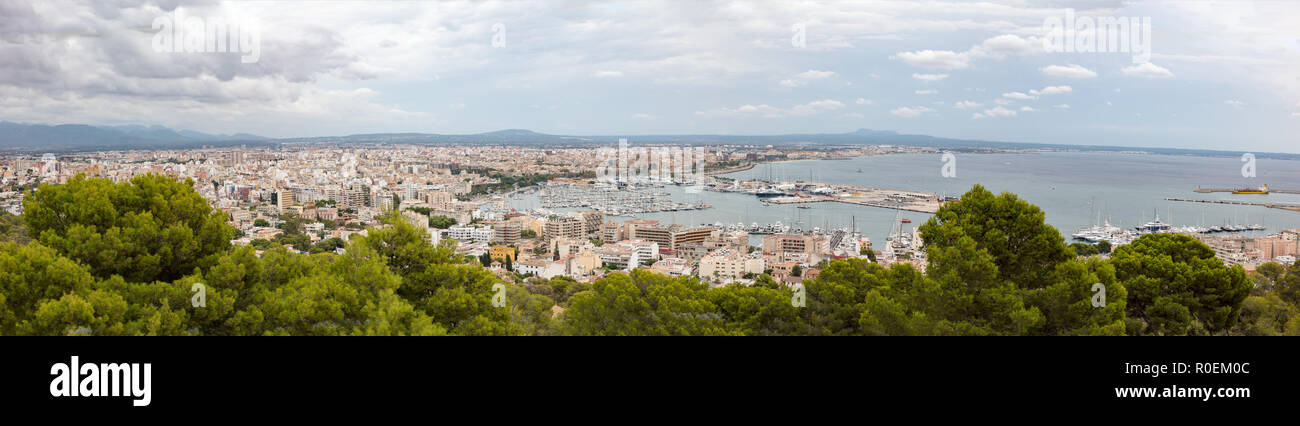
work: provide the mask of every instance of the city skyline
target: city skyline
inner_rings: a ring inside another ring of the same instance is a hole
[[[1300,118],[1300,83],[1291,71],[1300,59],[1300,33],[1288,26],[1300,9],[1281,1],[1236,2],[1224,6],[1198,2],[1058,1],[1036,7],[1025,4],[884,2],[776,4],[654,2],[523,6],[510,3],[381,3],[384,7],[340,2],[212,2],[134,6],[4,2],[0,120],[41,124],[160,125],[212,133],[250,133],[275,138],[404,132],[470,134],[517,128],[558,135],[768,134],[841,133],[866,128],[961,139],[1052,144],[1290,152]],[[1149,51],[1047,52],[1050,19],[1149,19],[1151,36],[1134,40],[1130,51],[1145,43]],[[185,22],[188,16],[210,26],[219,19],[257,29],[254,49],[194,52],[159,50],[159,19]]]

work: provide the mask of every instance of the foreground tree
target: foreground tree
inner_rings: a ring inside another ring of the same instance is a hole
[[[1215,257],[1212,249],[1192,237],[1176,234],[1146,234],[1130,244],[1116,248],[1112,259],[1117,277],[1128,291],[1127,316],[1143,321],[1130,327],[1129,333],[1178,335],[1187,334],[1213,334],[1228,330],[1237,322],[1243,301],[1248,297],[1253,286],[1240,266],[1228,267]]]
[[[79,174],[64,185],[44,184],[24,199],[24,216],[31,235],[45,245],[89,267],[94,276],[105,279],[112,275],[120,275],[129,281],[139,282],[176,280],[198,268],[206,268],[228,249],[235,230],[224,223],[226,215],[210,206],[193,188],[191,180],[179,181],[166,176],[150,174],[135,177],[128,182],[116,184],[107,179],[89,178]]]

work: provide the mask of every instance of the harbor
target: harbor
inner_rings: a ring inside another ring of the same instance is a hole
[[[926,192],[834,183],[805,181],[781,182],[753,181],[733,181],[730,185],[709,187],[713,191],[751,194],[763,200],[765,204],[783,205],[792,204],[804,205],[812,203],[831,202],[933,214],[945,201],[953,199],[939,194]]]

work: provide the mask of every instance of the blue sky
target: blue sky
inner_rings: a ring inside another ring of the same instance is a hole
[[[43,123],[156,124],[216,133],[245,132],[280,137],[386,132],[472,133],[521,127],[545,133],[621,135],[700,133],[753,134],[849,131],[866,128],[960,138],[1030,142],[1300,152],[1300,3],[1288,1],[1169,2],[1073,1],[935,2],[892,1],[768,2],[649,1],[627,2],[158,2],[0,1],[0,120]],[[1044,51],[1045,19],[1066,17],[1066,8],[1079,17],[1151,18],[1151,55],[1148,63],[1134,63],[1132,52],[1074,53]],[[260,38],[258,62],[242,63],[239,53],[160,52],[153,48],[155,19],[178,15],[258,25]],[[803,28],[804,44],[795,43],[795,27]]]

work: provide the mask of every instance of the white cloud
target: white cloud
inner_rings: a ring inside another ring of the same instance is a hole
[[[954,107],[961,109],[965,109],[977,107],[981,105],[981,103],[970,101],[959,101],[954,104]]]
[[[970,55],[946,50],[922,50],[914,52],[901,52],[893,56],[902,60],[910,65],[925,68],[954,70],[969,67]]]
[[[1003,93],[1002,97],[1010,99],[1024,100],[1028,100],[1035,99],[1035,97],[1021,92],[1010,92],[1008,93]]]
[[[1139,65],[1121,68],[1123,75],[1138,77],[1149,78],[1171,78],[1175,76],[1172,72],[1151,62],[1147,62]]]
[[[936,111],[928,107],[920,106],[911,107],[905,106],[891,110],[890,113],[896,116],[904,118],[914,118],[927,113]]]
[[[814,101],[807,104],[795,106],[790,112],[791,115],[802,116],[818,114],[823,112],[841,109],[845,106],[842,102],[829,99]]]
[[[815,70],[808,70],[808,71],[798,74],[794,77],[805,80],[821,79],[828,78],[835,75],[835,72],[831,71]]]
[[[924,89],[926,90],[917,90],[916,89],[915,94],[921,95],[925,95],[936,94],[939,92],[936,90]]]
[[[891,56],[911,65],[924,68],[953,70],[967,68],[972,59],[984,57],[1000,58],[1012,55],[1025,55],[1043,52],[1041,40],[1035,37],[1025,38],[1012,34],[1003,34],[985,40],[965,51],[959,52],[948,50],[922,50],[910,52],[901,52]]]
[[[856,104],[861,105],[870,105],[874,103],[873,101],[868,99],[862,98],[857,98],[855,101]]]
[[[1059,105],[1054,105],[1053,108],[1064,109],[1069,109],[1070,107],[1070,105],[1066,104],[1057,104]]]
[[[948,77],[948,74],[923,74],[915,73],[911,75],[915,79],[926,81],[937,81],[942,80]]]
[[[1096,72],[1076,64],[1069,64],[1068,66],[1052,65],[1046,67],[1040,68],[1040,71],[1049,76],[1081,79],[1088,78],[1094,78],[1098,75]]]
[[[1072,92],[1072,86],[1048,86],[1041,90],[1036,92],[1039,94],[1044,95],[1052,95],[1070,93]]]
[[[650,114],[642,113],[636,113],[632,115],[632,118],[640,120],[651,120],[657,118],[656,116]]]
[[[771,106],[766,104],[754,105],[747,104],[737,108],[719,108],[694,112],[696,116],[738,118],[750,117],[773,118],[782,118],[792,116],[808,116],[841,109],[845,106],[842,102],[830,99],[823,99],[785,109]]]
[[[840,116],[840,117],[845,118],[864,118],[864,115],[860,113],[845,113]]]
[[[1244,102],[1236,100],[1226,100],[1225,103],[1226,104],[1240,110],[1244,108],[1247,104]]]
[[[1017,115],[1016,111],[997,106],[991,109],[987,109],[981,113],[976,113],[972,115],[972,118],[977,119],[988,118],[1009,117],[1013,117]]]
[[[598,78],[615,78],[623,76],[623,72],[615,70],[598,70],[594,72],[593,71],[592,76]]]
[[[1022,106],[1024,107],[1020,108],[1020,111],[1027,112],[1034,112],[1039,111],[1029,106]]]
[[[779,85],[792,88],[806,86],[810,80],[816,80],[825,79],[834,76],[835,72],[831,71],[815,70],[810,70],[797,74],[789,79],[782,80]]]

